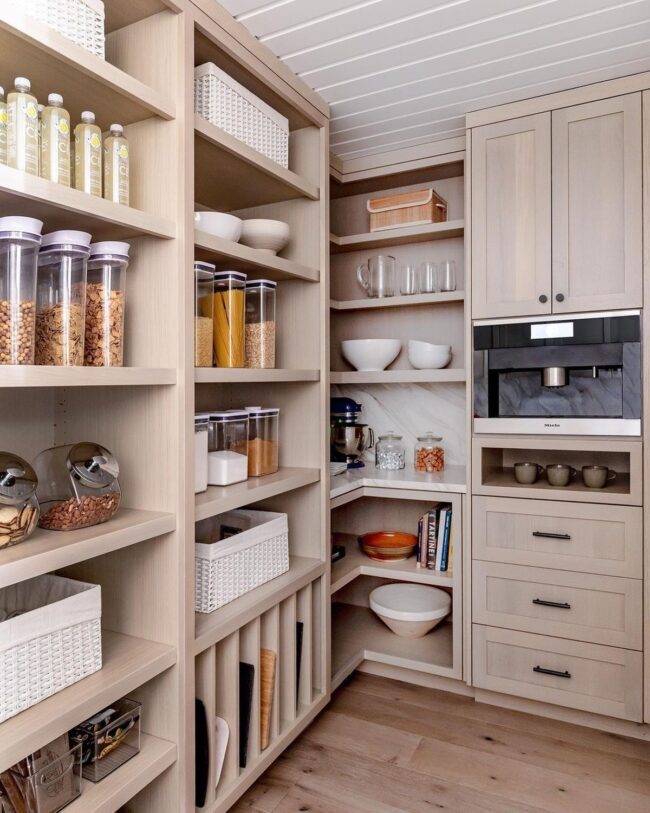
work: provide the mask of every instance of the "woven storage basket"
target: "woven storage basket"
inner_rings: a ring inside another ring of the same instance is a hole
[[[424,189],[367,200],[367,207],[370,217],[370,231],[373,232],[413,225],[422,225],[447,221],[447,202],[432,189]]]
[[[37,19],[55,30],[78,45],[104,59],[105,55],[105,44],[104,23],[105,19],[104,4],[101,0],[9,0],[23,12]]]
[[[289,567],[288,523],[287,514],[249,510],[237,510],[197,524],[197,542],[195,546],[195,611],[203,613],[209,613],[288,571]],[[234,535],[216,542],[206,543],[200,539],[219,539],[225,531]]]
[[[288,153],[289,125],[287,119],[212,63],[207,63],[195,68],[194,91],[195,112],[210,122],[282,166],[288,168]]]
[[[101,587],[53,575],[44,575],[4,588],[0,589],[0,620],[9,614],[21,613],[0,623],[0,723],[102,668],[101,631]]]

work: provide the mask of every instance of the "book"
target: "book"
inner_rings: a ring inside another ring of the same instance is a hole
[[[448,554],[451,526],[452,507],[448,505],[443,510],[444,518],[441,511],[440,531],[441,537],[439,544],[439,555],[436,560],[436,569],[442,572],[446,571],[448,562]]]
[[[270,739],[271,717],[275,684],[277,656],[275,652],[262,648],[260,655],[260,747],[262,751],[268,747]]]
[[[240,768],[246,768],[251,719],[255,669],[253,665],[240,661],[239,668],[239,760]]]
[[[433,569],[435,565],[437,544],[437,540],[440,508],[437,506],[428,511],[428,524],[427,547],[427,556],[426,565],[428,569]]]
[[[428,543],[428,537],[429,517],[427,511],[422,518],[422,536],[419,547],[418,566],[425,569],[427,565]]]
[[[416,558],[416,568],[421,568],[420,559],[421,547],[423,543],[423,517],[420,517],[418,523],[417,538],[417,542],[415,554]]]

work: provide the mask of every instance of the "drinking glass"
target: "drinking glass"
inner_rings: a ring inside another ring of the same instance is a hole
[[[420,293],[435,293],[438,289],[438,279],[439,275],[438,264],[431,262],[423,262],[420,267]]]
[[[401,266],[400,277],[400,293],[403,295],[412,295],[418,293],[418,278],[416,265],[410,264],[406,264]]]
[[[451,292],[456,290],[456,277],[455,260],[443,260],[440,266],[440,291],[445,292]]]

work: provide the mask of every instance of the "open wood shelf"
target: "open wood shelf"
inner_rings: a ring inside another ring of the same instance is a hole
[[[177,748],[175,744],[141,732],[141,749],[139,753],[100,782],[94,783],[86,780],[82,781],[82,796],[67,807],[68,813],[114,813],[130,800],[177,760]]]
[[[133,691],[175,664],[177,657],[175,647],[106,630],[102,630],[103,668],[97,672],[44,700],[21,713],[0,724],[0,771],[10,766],[116,700]]]
[[[330,384],[377,384],[420,383],[449,383],[464,382],[467,377],[464,369],[450,369],[419,370],[411,369],[403,369],[376,371],[348,371],[344,372],[336,371],[330,371]]]
[[[64,532],[39,529],[26,541],[0,550],[0,588],[92,558],[156,537],[174,530],[176,526],[175,514],[123,508],[119,510],[111,520],[102,524],[78,530]]]
[[[195,255],[196,259],[215,263],[219,269],[236,270],[252,273],[253,277],[262,277],[275,280],[296,279],[301,279],[312,282],[318,282],[320,275],[319,270],[270,254],[249,247],[196,229],[194,235]]]
[[[0,367],[0,387],[83,387],[106,386],[141,386],[174,385],[177,380],[177,372],[175,368],[102,367],[66,366],[8,365]]]
[[[197,494],[195,500],[195,520],[198,521],[288,492],[319,481],[320,477],[320,470],[315,468],[281,467],[276,473],[262,477],[254,477],[242,482],[225,487],[209,486],[206,492]]]
[[[195,612],[195,636],[194,653],[197,655],[243,626],[320,576],[325,572],[326,563],[319,560],[306,557],[292,556],[290,560],[290,567],[287,572],[209,614]]]
[[[167,9],[177,12],[183,11],[177,0],[140,0],[136,3],[131,0],[113,0],[105,4],[105,16],[106,22],[105,29],[107,34],[115,30],[145,19]]]
[[[44,233],[55,230],[69,228],[72,220],[76,229],[85,230],[91,233],[94,241],[109,240],[121,240],[146,235],[172,239],[176,233],[176,224],[170,220],[85,193],[0,164],[0,216],[27,214],[45,222]]]
[[[337,311],[350,311],[376,309],[443,304],[453,302],[463,302],[465,298],[465,291],[446,292],[375,298],[366,297],[362,299],[348,300],[330,300],[330,309]]]
[[[375,249],[408,244],[460,237],[464,236],[464,219],[459,219],[438,223],[405,227],[377,232],[372,232],[342,236],[331,234],[330,239],[331,254],[335,254],[366,249]]]
[[[195,199],[203,205],[211,205],[218,210],[232,210],[298,198],[319,200],[320,192],[318,187],[290,170],[283,167],[196,114],[194,120],[195,136]]]
[[[608,483],[606,487],[598,490],[586,487],[583,483],[579,474],[565,487],[552,487],[547,480],[542,478],[532,485],[521,484],[516,481],[514,475],[514,469],[506,468],[501,470],[488,472],[475,487],[475,494],[487,494],[498,495],[500,488],[505,491],[516,490],[516,497],[527,497],[539,499],[547,499],[551,496],[561,500],[593,502],[595,493],[598,495],[598,501],[605,504],[609,502],[617,504],[634,502],[630,492],[630,477],[628,473],[617,473],[616,479]],[[502,496],[512,496],[509,492]]]
[[[195,382],[200,384],[223,383],[258,383],[291,382],[315,382],[320,380],[320,371],[312,369],[302,370],[275,369],[207,368],[195,368]]]
[[[33,91],[39,101],[45,102],[48,93],[55,90],[63,95],[66,109],[70,111],[73,121],[78,121],[80,112],[90,107],[95,113],[101,127],[106,130],[113,120],[126,125],[155,115],[171,120],[176,116],[175,102],[170,96],[162,94],[92,53],[74,43],[54,30],[7,3],[2,3],[0,11],[0,72],[4,77],[25,76],[30,79]]]

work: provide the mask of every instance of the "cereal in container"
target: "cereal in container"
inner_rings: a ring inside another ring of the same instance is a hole
[[[106,366],[119,367],[123,365],[126,273],[129,260],[129,243],[115,241],[93,243],[90,247],[90,256],[88,262],[85,323],[85,357],[84,362],[86,366]]]

